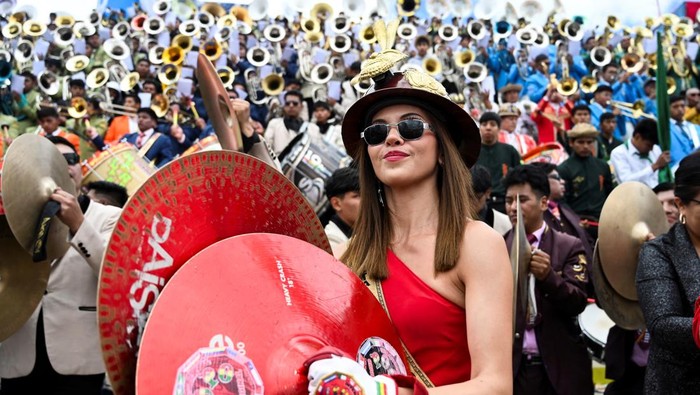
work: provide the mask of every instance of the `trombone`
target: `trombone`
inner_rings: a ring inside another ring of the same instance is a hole
[[[622,115],[632,118],[637,119],[641,117],[656,120],[656,116],[644,112],[645,105],[643,100],[638,100],[633,103],[624,102],[618,101],[608,101],[607,103],[611,106],[620,110]]]
[[[100,109],[105,112],[117,115],[125,115],[131,117],[136,117],[136,111],[132,108],[125,106],[112,103],[100,102],[99,105]]]

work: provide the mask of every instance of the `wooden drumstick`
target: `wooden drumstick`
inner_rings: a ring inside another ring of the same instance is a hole
[[[196,104],[192,101],[190,101],[190,108],[193,114],[195,120],[199,119],[200,117],[195,105]]]

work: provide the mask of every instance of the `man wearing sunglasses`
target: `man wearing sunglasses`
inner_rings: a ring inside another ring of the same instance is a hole
[[[318,126],[302,119],[301,115],[303,108],[303,98],[301,92],[294,90],[286,92],[284,96],[283,117],[273,118],[268,124],[264,136],[270,146],[277,156],[278,156],[298,134],[304,133],[308,133],[313,139],[318,140],[322,139]]]
[[[102,256],[113,228],[121,212],[118,208],[102,205],[79,193],[82,176],[80,158],[71,142],[62,137],[48,136],[67,161],[69,173],[75,187],[73,194],[57,188],[49,198],[61,204],[56,218],[70,228],[69,242],[70,247],[63,257],[52,262],[48,284],[41,302],[32,316],[20,330],[0,344],[0,359],[1,395],[28,394],[100,394],[104,378],[104,366],[96,322],[96,308],[97,286]]]

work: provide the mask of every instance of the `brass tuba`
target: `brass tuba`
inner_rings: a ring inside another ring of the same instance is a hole
[[[310,78],[312,82],[318,84],[323,85],[328,83],[332,78],[334,74],[334,70],[332,66],[328,63],[319,63],[312,68]]]
[[[67,111],[69,115],[73,118],[77,119],[84,118],[87,113],[87,102],[84,98],[80,97],[75,97],[71,99],[71,104]]]
[[[427,73],[432,76],[436,76],[442,72],[442,64],[439,58],[435,56],[426,56],[422,63],[422,67],[425,71]]]
[[[399,16],[404,17],[409,17],[415,15],[416,11],[420,8],[420,0],[398,0],[397,5],[397,9]]]

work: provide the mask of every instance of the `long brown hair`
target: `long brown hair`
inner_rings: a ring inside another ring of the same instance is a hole
[[[432,128],[437,137],[439,154],[443,161],[438,170],[438,227],[434,258],[435,263],[434,267],[435,273],[446,272],[452,269],[457,263],[467,221],[475,218],[475,198],[472,187],[471,176],[456,147],[440,122],[431,122]],[[387,278],[388,272],[386,263],[388,247],[393,235],[389,209],[380,205],[378,191],[383,186],[375,174],[366,146],[360,150],[358,159],[360,186],[360,213],[346,251],[341,258],[356,274],[368,276],[373,279],[382,280]]]

